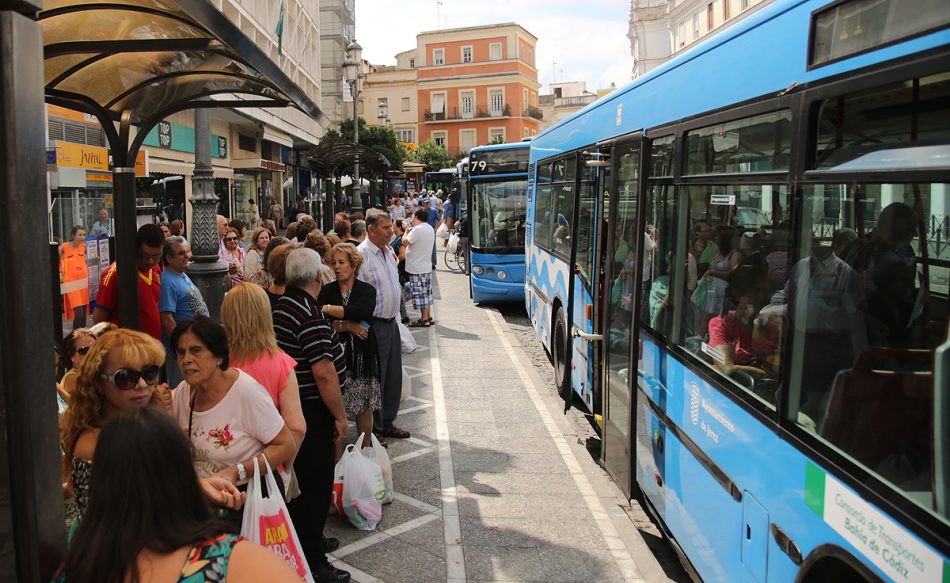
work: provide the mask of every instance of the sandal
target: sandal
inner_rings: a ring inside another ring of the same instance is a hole
[[[430,322],[428,320],[424,321],[422,320],[418,320],[420,321],[410,322],[407,327],[413,328],[428,327],[430,326]]]
[[[382,433],[374,431],[374,435],[381,446],[387,449],[388,449],[389,445],[388,441],[385,438]]]
[[[383,435],[387,437],[398,439],[408,439],[411,435],[409,431],[399,428],[393,425],[391,425],[383,430]]]

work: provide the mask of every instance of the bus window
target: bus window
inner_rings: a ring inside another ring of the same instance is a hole
[[[926,508],[934,509],[934,440],[945,443],[947,435],[934,435],[934,350],[947,341],[947,305],[946,278],[950,254],[940,222],[950,204],[947,184],[900,184],[858,185],[820,184],[805,188],[800,259],[791,269],[784,293],[792,330],[792,419]],[[947,391],[946,378],[940,390]]]
[[[572,224],[574,196],[575,158],[571,157],[538,166],[537,200],[534,221],[534,243],[550,252],[563,257],[570,257],[572,237]]]
[[[688,350],[733,384],[774,408],[781,377],[781,341],[786,307],[781,293],[786,281],[788,227],[783,221],[790,200],[787,185],[736,185],[723,186],[691,186],[687,188],[687,230],[676,235],[684,240],[684,252],[692,256],[683,258],[681,270],[685,273],[685,287],[689,288],[692,270],[695,266],[696,282],[677,319],[679,326],[678,340]]]
[[[785,110],[709,126],[688,132],[686,141],[687,155],[686,174],[691,175],[788,171],[791,146],[791,113]]]
[[[644,295],[641,310],[641,320],[657,333],[667,336],[671,333],[673,321],[672,317],[674,309],[684,306],[695,287],[697,279],[695,257],[687,253],[687,259],[679,269],[673,269],[677,250],[674,188],[669,185],[652,185],[647,188],[646,215],[646,236],[644,240],[644,265],[647,270],[644,274],[644,286],[647,291]],[[684,289],[685,278],[685,293],[673,291]]]

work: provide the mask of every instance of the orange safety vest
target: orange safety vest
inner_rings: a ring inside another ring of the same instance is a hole
[[[71,243],[64,243],[62,247],[61,271],[63,275],[61,288],[64,299],[64,317],[70,320],[73,316],[74,308],[89,305],[88,272],[86,261],[86,244],[74,248]]]

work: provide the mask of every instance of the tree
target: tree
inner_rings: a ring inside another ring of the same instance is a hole
[[[423,164],[431,170],[437,170],[448,167],[452,164],[452,160],[445,148],[439,145],[433,140],[430,139],[422,143],[410,154],[409,159],[414,162]]]

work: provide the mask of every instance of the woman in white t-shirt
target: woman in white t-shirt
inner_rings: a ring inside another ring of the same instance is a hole
[[[274,469],[291,460],[295,449],[294,439],[265,389],[248,374],[229,366],[229,353],[226,335],[222,327],[209,319],[181,322],[172,333],[171,342],[176,351],[178,365],[185,379],[174,391],[172,400],[173,413],[194,446],[194,465],[199,477],[219,476],[236,485],[245,484],[253,469],[254,457],[263,468],[262,453]]]

